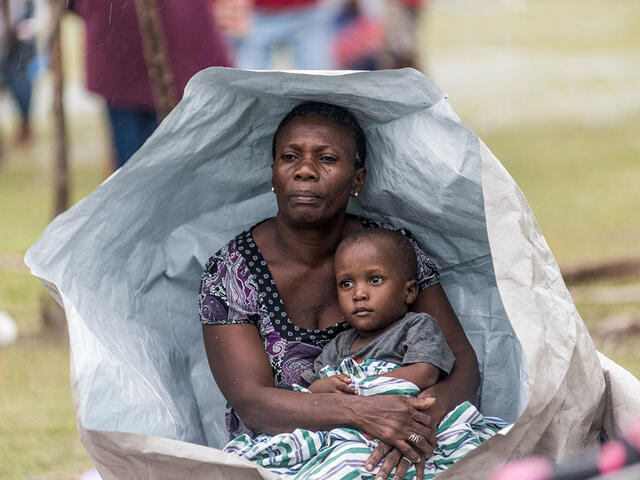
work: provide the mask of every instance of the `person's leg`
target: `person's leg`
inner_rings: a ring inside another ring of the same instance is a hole
[[[32,80],[27,74],[27,64],[33,57],[33,46],[24,42],[18,42],[11,52],[3,69],[3,77],[9,91],[10,91],[16,102],[20,116],[21,124],[18,140],[21,142],[27,141],[30,136],[30,108],[32,93]]]
[[[108,113],[111,126],[114,147],[117,163],[114,168],[120,168],[139,148],[153,132],[157,126],[156,115],[153,113],[143,112],[133,109],[128,109],[108,107]]]
[[[243,69],[268,69],[269,67],[273,48],[282,35],[281,29],[278,20],[279,14],[266,14],[255,10],[252,14],[248,31],[245,37],[240,41],[237,49],[236,66]]]
[[[409,6],[398,0],[386,0],[385,6],[386,8],[384,17],[385,21],[386,39],[383,55],[382,68],[401,68],[410,67],[418,69],[418,63],[416,47],[416,34],[417,20],[420,12],[418,8]]]
[[[291,42],[293,49],[295,68],[317,70],[326,70],[334,68],[334,64],[331,54],[332,35],[331,12],[321,0],[317,5],[296,12],[296,26],[292,30]]]
[[[138,128],[138,135],[141,140],[140,146],[149,138],[158,126],[158,121],[156,113],[143,112],[139,112],[137,116]]]

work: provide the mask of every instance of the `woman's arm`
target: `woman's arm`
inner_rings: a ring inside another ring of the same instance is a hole
[[[409,231],[401,230],[413,244],[418,261],[420,293],[412,306],[412,311],[427,313],[436,319],[455,358],[455,364],[448,377],[422,393],[421,396],[436,397],[435,407],[429,410],[437,424],[446,413],[462,402],[468,400],[474,400],[480,381],[477,360],[475,353],[439,281],[439,274],[438,269],[432,258],[427,255],[422,247]]]
[[[351,395],[325,393],[311,394],[279,389],[274,386],[271,368],[256,327],[251,324],[235,324],[231,325],[203,325],[203,333],[209,364],[218,386],[227,400],[235,409],[247,427],[264,433],[273,434],[304,428],[312,430],[326,430],[341,426],[361,429],[372,436],[396,447],[408,458],[418,460],[419,449],[409,444],[406,439],[413,431],[426,437],[432,435],[429,416],[419,411],[422,402],[428,405],[428,401],[406,400],[399,396],[362,397]]]
[[[441,285],[437,284],[421,292],[412,307],[412,311],[428,313],[438,321],[447,342],[455,357],[455,364],[449,376],[423,392],[421,396],[436,398],[436,403],[430,410],[433,419],[438,423],[446,413],[464,401],[474,401],[480,382],[480,377],[476,355]]]

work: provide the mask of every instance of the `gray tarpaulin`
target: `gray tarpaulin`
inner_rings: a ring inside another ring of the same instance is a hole
[[[479,406],[482,412],[516,422],[510,432],[487,442],[440,477],[484,478],[498,463],[533,452],[559,458],[597,439],[603,425],[611,430],[624,412],[640,414],[638,382],[606,358],[600,359],[568,293],[557,266],[520,190],[490,151],[456,116],[441,90],[413,69],[333,75],[275,72],[251,72],[213,67],[196,75],[188,85],[184,99],[129,162],[80,203],[54,220],[26,256],[26,263],[64,306],[68,319],[72,361],[72,389],[81,438],[104,478],[266,478],[270,475],[247,462],[217,450],[225,443],[224,402],[208,368],[196,306],[200,275],[209,256],[233,236],[275,213],[275,198],[270,190],[271,140],[279,120],[299,101],[316,100],[347,106],[359,119],[368,138],[367,185],[348,210],[410,229],[439,264],[444,287],[477,353],[483,378]]]

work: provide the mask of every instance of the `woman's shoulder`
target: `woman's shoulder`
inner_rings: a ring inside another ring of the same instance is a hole
[[[238,259],[243,259],[243,253],[239,246],[241,242],[241,238],[245,233],[245,231],[229,241],[213,254],[209,258],[205,266],[205,271],[210,271],[214,269],[218,269],[223,266],[236,263]]]
[[[401,227],[397,227],[394,225],[387,223],[375,220],[368,217],[360,217],[361,222],[365,228],[381,228],[385,229],[398,231],[404,234],[408,233],[408,231]]]
[[[247,265],[246,255],[248,242],[250,242],[250,232],[243,232],[231,240],[210,257],[204,269],[201,281],[199,301],[201,319],[203,323],[227,324],[232,323],[251,323],[252,317],[258,313],[259,307],[257,287]]]
[[[255,248],[253,233],[256,228],[260,228],[264,223],[270,220],[269,218],[260,222],[246,230],[240,233],[230,240],[210,257],[205,267],[205,271],[220,265],[236,265],[240,262],[245,262],[247,257],[252,255]]]

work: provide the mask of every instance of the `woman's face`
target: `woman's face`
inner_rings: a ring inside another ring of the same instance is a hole
[[[280,131],[276,143],[272,182],[276,195],[280,215],[297,224],[311,224],[333,219],[338,214],[345,211],[349,197],[360,191],[364,183],[365,168],[355,169],[355,143],[345,128],[330,119],[306,116],[296,118]]]

